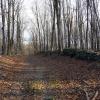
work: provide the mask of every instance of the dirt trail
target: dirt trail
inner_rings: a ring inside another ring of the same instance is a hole
[[[85,88],[90,90],[87,91],[91,91],[94,93],[93,89],[94,91],[98,86],[98,90],[99,92],[100,82],[100,71],[95,69],[90,70],[89,67],[91,64],[91,62],[76,60],[72,58],[60,56],[49,56],[51,57],[43,56],[26,56],[22,57],[18,57],[12,58],[7,57],[8,60],[9,58],[9,63],[11,58],[12,64],[11,62],[9,65],[7,61],[6,64],[6,65],[2,67],[1,68],[1,76],[0,87],[4,93],[5,94],[0,96],[1,97],[0,100],[4,100],[4,96],[6,99],[7,100],[41,100],[86,100],[86,98],[84,98],[84,94],[80,88],[80,87]],[[21,83],[22,82],[26,83],[26,82],[30,81],[33,82],[33,86],[35,90],[39,89],[41,92],[40,91],[38,95],[37,91],[34,95],[23,95],[21,91],[22,86]],[[2,79],[5,86],[2,87],[1,85],[2,83]],[[80,90],[82,93],[83,94],[80,94]],[[15,59],[14,62],[12,59]],[[83,95],[83,99],[82,99],[82,95]],[[92,89],[89,88],[92,87]],[[1,90],[0,92],[1,94]]]

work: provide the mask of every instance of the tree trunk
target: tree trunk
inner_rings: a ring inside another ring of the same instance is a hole
[[[1,0],[1,8],[2,20],[2,54],[6,54],[6,49],[5,36],[5,13],[4,9],[3,0]]]

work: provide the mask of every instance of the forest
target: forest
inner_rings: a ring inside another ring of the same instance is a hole
[[[31,0],[29,1],[25,0],[0,0],[0,100],[100,100],[100,0]]]
[[[31,28],[35,30],[32,30],[33,36],[33,44],[36,51],[57,51],[55,50],[61,51],[65,48],[71,48],[85,50],[95,51],[99,51],[100,50],[100,46],[99,41],[100,43],[99,24],[99,1],[97,0],[84,0],[82,1],[76,0],[74,5],[72,0],[64,0],[60,1],[55,0],[53,1],[49,0],[49,6],[45,1],[44,12],[41,13],[40,9],[37,4],[36,6],[33,10],[35,9],[36,10],[32,12],[35,14],[36,21],[34,22],[33,20],[33,28]]]
[[[30,41],[32,46],[33,46],[33,52],[37,52],[56,51],[63,51],[64,48],[69,48],[93,51],[99,52],[100,48],[100,35],[99,31],[100,27],[99,18],[99,0],[85,0],[81,1],[77,0],[73,1],[69,0],[54,1],[50,0],[43,1],[44,5],[41,9],[39,6],[35,1],[35,3],[31,10],[32,10],[33,14],[33,19],[31,19],[31,24],[30,28],[31,36],[32,37]],[[18,54],[21,49],[23,45],[23,40],[22,35],[25,29],[25,23],[22,16],[22,9],[23,1],[17,0],[11,0],[5,1],[7,0],[1,0],[1,36],[1,40],[2,54],[10,55],[11,54]],[[43,11],[40,10],[43,9]]]

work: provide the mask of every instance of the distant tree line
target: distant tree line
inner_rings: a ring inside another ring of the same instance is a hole
[[[99,6],[99,0],[75,0],[74,4],[73,1],[74,0],[45,0],[43,6],[44,6],[41,10],[41,6],[39,9],[39,6],[37,2],[36,1],[35,5],[32,10],[35,18],[35,21],[33,18],[32,22],[32,26],[31,31],[33,35],[32,41],[33,41],[34,52],[50,51],[54,51],[56,50],[61,51],[65,48],[72,48],[84,50],[100,51],[100,31]]]

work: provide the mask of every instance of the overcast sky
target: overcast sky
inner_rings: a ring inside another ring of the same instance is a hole
[[[39,6],[42,6],[43,5],[43,1],[45,0],[24,0],[23,8],[24,12],[23,15],[25,19],[26,23],[27,21],[27,26],[25,32],[24,31],[24,36],[25,40],[29,40],[30,38],[30,34],[28,25],[29,27],[30,25],[30,20],[34,18],[33,16],[32,9],[32,8],[35,4],[37,2]]]

